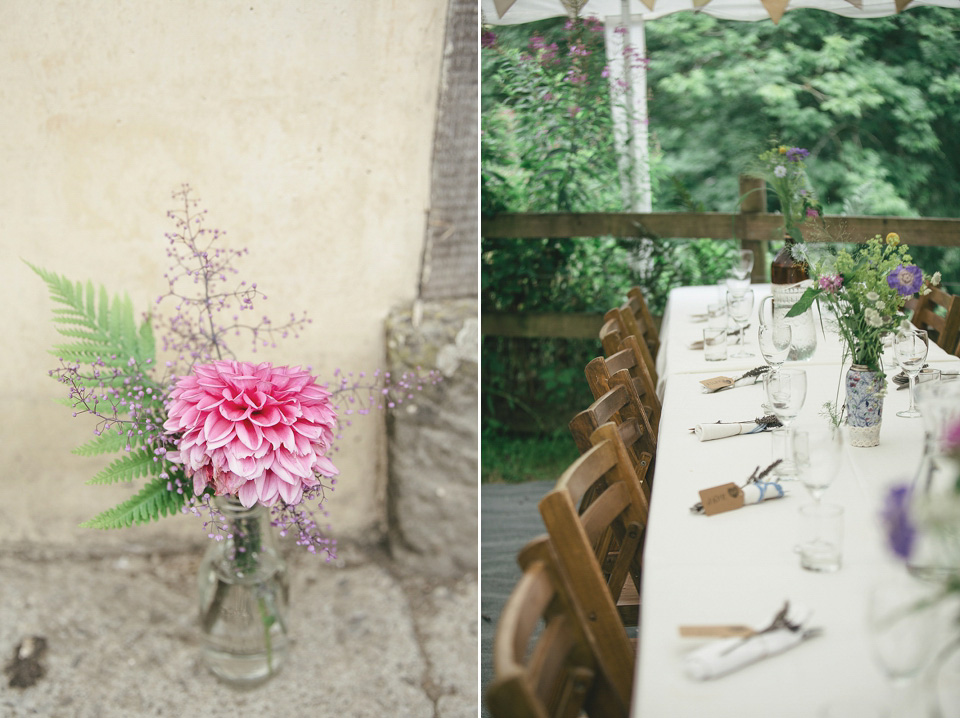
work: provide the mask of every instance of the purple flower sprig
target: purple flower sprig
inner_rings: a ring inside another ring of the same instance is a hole
[[[173,315],[165,317],[158,313],[154,319],[163,351],[176,353],[177,360],[168,364],[173,374],[184,375],[194,363],[236,357],[228,346],[227,338],[248,334],[250,351],[255,354],[260,347],[276,347],[277,340],[292,335],[297,338],[301,330],[313,321],[303,313],[276,324],[267,316],[247,321],[240,319],[253,313],[256,299],[266,300],[267,296],[258,290],[257,284],[240,281],[231,287],[224,286],[230,276],[240,274],[233,262],[250,252],[246,249],[233,249],[219,246],[219,241],[227,232],[204,227],[206,210],[198,211],[199,200],[193,197],[191,187],[185,183],[172,197],[181,204],[180,208],[168,211],[168,217],[175,222],[175,231],[165,234],[168,241],[167,255],[173,264],[164,276],[168,283],[168,291],[156,299],[156,305],[175,302]]]
[[[905,485],[898,485],[890,489],[886,497],[882,514],[882,519],[889,548],[900,558],[907,561],[910,557],[915,543],[917,531],[910,514],[910,488]]]

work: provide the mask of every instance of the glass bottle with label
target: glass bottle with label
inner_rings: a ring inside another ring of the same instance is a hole
[[[771,287],[773,299],[773,316],[775,321],[782,321],[791,325],[792,333],[791,347],[787,359],[791,361],[808,360],[813,356],[816,348],[816,330],[812,307],[799,316],[789,318],[785,316],[812,283],[809,277],[805,263],[796,261],[791,252],[796,240],[785,234],[785,244],[771,263]]]

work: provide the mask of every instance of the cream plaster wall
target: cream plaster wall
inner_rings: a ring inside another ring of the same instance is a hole
[[[131,494],[130,486],[98,487],[82,485],[108,459],[79,459],[69,449],[91,437],[92,424],[53,402],[62,388],[45,374],[56,362],[46,351],[59,339],[49,321],[51,306],[45,285],[18,258],[71,277],[106,284],[110,291],[128,291],[138,309],[146,310],[164,289],[166,216],[172,191],[188,181],[208,211],[208,227],[225,229],[228,246],[250,248],[240,267],[270,297],[260,308],[275,319],[306,309],[315,321],[308,332],[265,357],[279,363],[310,365],[324,378],[337,367],[373,369],[384,359],[383,321],[391,307],[414,298],[429,195],[430,164],[447,0],[249,0],[240,3],[223,0],[4,0],[0,5],[0,246],[4,281],[0,283],[3,395],[0,429],[0,540],[70,543],[181,541],[201,536],[197,521],[182,516],[122,532],[95,532],[76,525]],[[377,537],[384,527],[384,418],[371,415],[348,431],[337,458],[343,476],[329,508],[335,534],[345,537]]]

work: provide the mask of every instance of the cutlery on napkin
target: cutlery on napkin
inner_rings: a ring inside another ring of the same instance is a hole
[[[960,371],[941,370],[938,372],[929,368],[929,365],[925,365],[917,377],[917,383],[921,383],[932,380],[939,375],[941,381],[949,381],[960,377]],[[892,377],[892,381],[897,385],[897,391],[909,388],[909,379],[907,375],[901,371],[900,373]]]
[[[692,430],[701,442],[725,438],[738,435],[759,433],[770,429],[782,426],[781,422],[773,415],[769,415],[745,422],[722,422],[697,424]]]
[[[808,611],[792,608],[788,600],[769,625],[745,634],[740,634],[720,639],[690,653],[683,659],[685,675],[694,680],[708,680],[726,675],[764,658],[782,653],[821,633],[821,629],[804,627],[812,614]]]
[[[722,382],[708,384],[707,382],[714,382],[717,380],[708,380],[700,382],[704,385],[704,393],[715,393],[722,390],[742,386],[752,385],[763,379],[761,377],[772,369],[768,364],[749,370],[730,383]],[[719,377],[716,379],[728,379],[725,377]]]

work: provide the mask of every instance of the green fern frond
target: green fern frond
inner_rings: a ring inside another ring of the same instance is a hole
[[[170,479],[158,477],[146,484],[137,495],[113,508],[103,512],[89,521],[82,523],[80,527],[104,529],[124,528],[158,519],[162,516],[172,515],[180,511],[187,499],[187,491],[180,493],[169,490]]]
[[[91,456],[122,451],[129,445],[133,449],[139,446],[143,436],[135,434],[128,437],[126,432],[119,433],[111,429],[84,444],[73,449],[72,453],[79,456]]]
[[[94,477],[86,482],[88,485],[103,484],[111,484],[123,481],[128,482],[141,477],[159,474],[163,468],[163,462],[154,460],[155,458],[151,450],[147,449],[141,449],[132,452],[114,461],[106,468],[97,473]]]
[[[132,357],[141,365],[154,358],[155,346],[148,318],[139,329],[134,318],[133,305],[128,295],[117,295],[111,300],[103,285],[98,291],[92,281],[73,283],[65,277],[37,267],[27,262],[28,266],[44,280],[54,301],[65,306],[54,309],[54,321],[60,334],[76,341],[55,346],[55,354],[66,361],[79,362],[93,362],[99,357],[109,366],[122,366]],[[80,327],[87,330],[71,329],[65,326]]]

